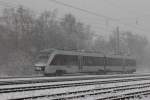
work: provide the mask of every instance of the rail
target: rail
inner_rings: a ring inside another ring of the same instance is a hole
[[[21,84],[17,84],[9,85],[11,84],[0,85],[0,98],[3,98],[3,100],[32,100],[43,100],[44,99],[49,100],[79,100],[84,99],[82,100],[87,100],[87,98],[92,98],[95,100],[117,100],[129,98],[138,97],[142,95],[149,95],[150,93],[150,75],[140,75],[136,74],[138,75],[132,75],[132,78],[129,74],[125,77],[117,77],[93,79],[73,80],[66,80],[61,82],[59,81],[52,82],[48,81],[42,82],[43,81],[38,81],[36,84],[35,81],[33,83]]]

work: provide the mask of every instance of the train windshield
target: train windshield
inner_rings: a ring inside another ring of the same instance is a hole
[[[43,63],[47,63],[48,59],[49,59],[49,55],[47,54],[40,54],[38,57],[36,62]]]

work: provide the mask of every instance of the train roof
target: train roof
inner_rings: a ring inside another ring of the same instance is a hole
[[[46,53],[50,54],[54,52],[58,54],[68,54],[79,55],[90,54],[103,55],[105,54],[101,52],[92,51],[78,50],[67,50],[53,49],[45,49],[39,52],[42,53]]]
[[[40,53],[48,53],[49,54],[57,50],[58,49],[43,49],[45,50],[41,50]]]
[[[101,52],[94,51],[90,51],[80,50],[81,51],[77,50],[65,50],[55,49],[51,48],[53,49],[45,49],[39,52],[41,53],[45,53],[49,54],[53,53],[58,54],[73,55],[77,55],[88,56],[94,56],[98,57],[103,56],[112,57],[121,58],[119,57],[127,58],[131,58],[131,59],[136,57],[125,55],[119,55],[109,54],[105,54]]]

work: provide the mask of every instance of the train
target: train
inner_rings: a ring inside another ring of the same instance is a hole
[[[46,76],[51,75],[55,75],[74,74],[80,73],[93,74],[98,74],[117,73],[134,73],[136,70],[136,60],[135,58],[131,56],[113,55],[108,55],[103,53],[90,51],[86,51],[80,50],[82,51],[72,50],[68,50],[50,49],[45,49],[47,50],[42,50],[39,54],[34,64],[35,70],[36,72]]]

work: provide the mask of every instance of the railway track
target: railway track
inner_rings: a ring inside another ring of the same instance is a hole
[[[63,77],[65,76],[61,77],[28,77],[20,78],[22,77],[12,78],[13,77],[9,78],[0,78],[0,86],[5,85],[9,85],[24,84],[29,84],[33,83],[31,84],[37,83],[41,83],[52,82],[56,82],[69,81],[73,81],[78,80],[76,81],[81,80],[91,80],[100,79],[104,79],[119,78],[134,77],[144,77],[148,76],[149,78],[150,74],[131,74],[127,75],[129,74],[125,74],[121,75],[119,74],[117,75],[93,75],[77,76],[69,76],[65,77],[67,76]]]
[[[9,99],[10,100],[83,100],[87,100],[87,98],[91,98],[93,100],[123,100],[129,98],[138,97],[141,95],[146,95],[150,94],[150,76],[146,75],[147,76],[141,75],[142,76],[138,75],[137,76],[129,77],[121,77],[109,78],[103,79],[105,78],[99,79],[77,80],[58,82],[59,81],[53,82],[39,82],[35,83],[35,82],[29,84],[29,83],[22,84],[17,84],[7,85],[9,84],[4,85],[0,85],[0,98],[3,98],[3,100]]]
[[[15,99],[11,99],[13,100],[17,100],[24,99],[28,100],[39,99],[44,100],[42,99],[46,97],[49,100],[69,100],[74,99],[72,100],[76,99],[78,100],[82,99],[87,100],[87,98],[92,96],[93,100],[96,100],[96,98],[99,100],[103,100],[107,99],[109,100],[110,98],[114,98],[114,94],[117,98],[121,96],[119,95],[115,95],[118,93],[124,91],[124,92],[133,90],[135,89],[150,88],[150,84],[146,83],[144,84],[140,84],[128,85],[124,86],[110,87],[100,88],[90,89],[78,91],[63,93],[61,93],[50,95],[36,96],[23,98]],[[112,95],[113,96],[108,96],[108,95]],[[145,90],[144,90],[144,91],[148,92]],[[131,91],[130,93],[132,93]],[[127,95],[127,93],[125,94]],[[125,97],[127,98],[127,96]],[[137,97],[137,94],[136,95]]]

